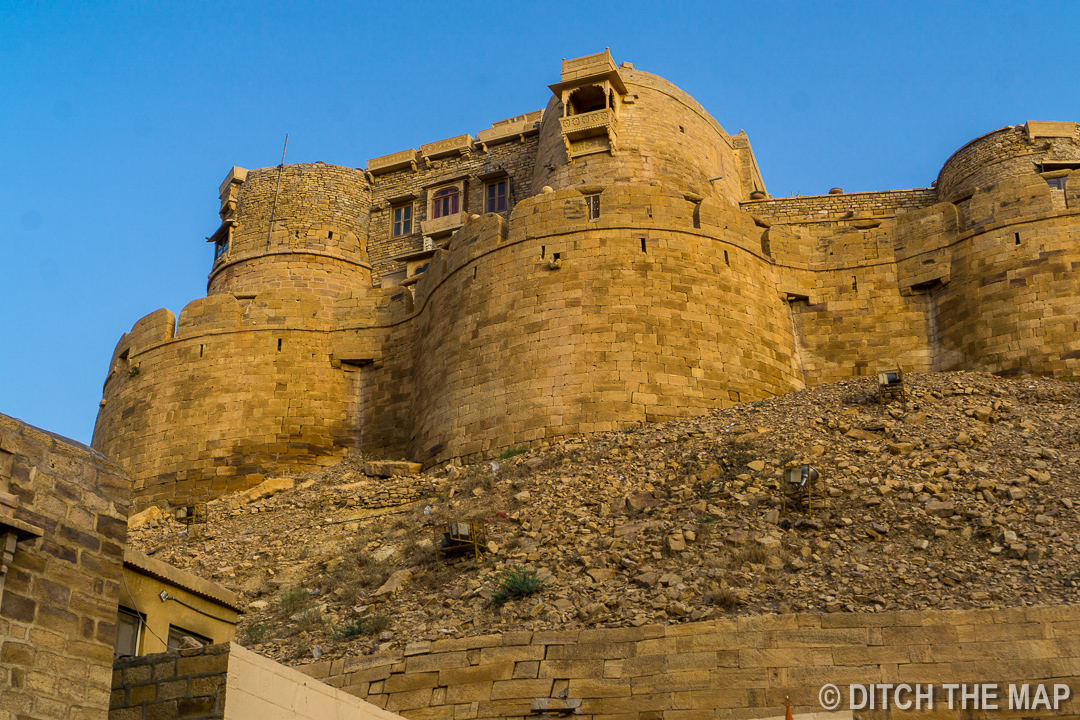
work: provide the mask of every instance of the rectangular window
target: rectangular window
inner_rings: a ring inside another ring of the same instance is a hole
[[[588,209],[588,217],[589,221],[597,220],[600,216],[600,194],[590,195],[585,196]]]
[[[486,190],[486,204],[485,211],[488,213],[496,213],[506,211],[508,182],[505,178],[488,184]]]
[[[452,188],[445,188],[435,193],[432,203],[432,219],[436,219],[457,214],[460,209],[459,205],[460,195],[458,188],[454,187]]]
[[[1065,190],[1067,177],[1064,176],[1056,178],[1050,178],[1046,180],[1050,188],[1055,189],[1061,190]]]
[[[180,627],[176,626],[170,624],[167,643],[169,651],[181,649],[182,645],[182,641],[185,636],[192,638],[204,646],[213,644],[211,639]]]
[[[392,230],[392,237],[396,237],[411,234],[412,230],[412,204],[405,205],[392,208],[393,219]]]
[[[137,656],[139,649],[139,643],[143,621],[142,617],[136,612],[120,606],[118,610],[114,648],[114,656]]]

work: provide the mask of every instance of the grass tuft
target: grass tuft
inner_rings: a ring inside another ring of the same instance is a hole
[[[509,600],[516,597],[523,597],[534,594],[543,588],[544,583],[538,577],[536,571],[516,564],[513,568],[501,571],[495,574],[496,586],[496,591],[492,599],[492,604],[500,606]]]
[[[504,460],[515,456],[527,453],[530,449],[526,446],[513,446],[506,449],[498,455],[498,459]]]

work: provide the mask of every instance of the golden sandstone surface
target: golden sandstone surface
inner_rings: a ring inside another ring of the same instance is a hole
[[[207,294],[175,316],[162,309],[138,321],[115,347],[92,443],[135,477],[135,507],[210,498],[256,485],[272,475],[330,465],[355,451],[434,465],[454,459],[472,460],[502,449],[683,417],[898,366],[909,372],[976,370],[1011,376],[1076,377],[1080,358],[1077,216],[1080,205],[1080,132],[1074,122],[1034,122],[998,129],[967,144],[945,163],[933,188],[786,198],[769,198],[746,134],[729,135],[697,102],[663,78],[612,61],[607,52],[565,62],[546,109],[495,123],[490,128],[370,160],[366,170],[315,163],[230,172],[220,188],[221,216]]]

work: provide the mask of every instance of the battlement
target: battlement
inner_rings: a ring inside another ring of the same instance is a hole
[[[135,477],[137,506],[212,496],[250,486],[273,473],[329,464],[354,450],[433,463],[479,458],[510,445],[538,444],[561,436],[628,428],[894,367],[914,371],[965,369],[1074,378],[1080,375],[1080,275],[1080,145],[1075,124],[1038,122],[998,130],[968,144],[945,162],[936,187],[804,197],[751,199],[764,186],[746,134],[732,136],[692,98],[665,79],[614,62],[607,52],[566,62],[546,109],[493,123],[491,127],[370,160],[366,171],[318,163],[248,170],[233,167],[218,190],[221,217],[206,297],[192,301],[177,317],[162,309],[138,321],[115,347],[93,442]]]

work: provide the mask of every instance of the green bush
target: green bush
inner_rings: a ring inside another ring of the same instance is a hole
[[[242,626],[238,632],[240,645],[247,646],[260,644],[270,637],[271,633],[271,628],[263,622],[255,621]]]
[[[304,588],[300,587],[286,592],[279,596],[277,602],[282,615],[289,616],[307,608],[311,603],[311,597],[309,592]]]
[[[338,628],[331,623],[331,628],[336,638],[340,639],[357,637],[361,635],[375,635],[390,627],[390,616],[385,614],[370,616],[364,614],[350,618],[346,621],[342,628]]]
[[[538,577],[536,571],[516,564],[514,567],[500,572],[495,575],[496,591],[492,598],[492,604],[501,605],[510,599],[517,597],[524,597],[535,593],[543,588],[543,582]]]
[[[519,455],[527,453],[530,449],[526,446],[513,446],[506,449],[501,453],[499,454],[498,459],[507,459]]]
[[[324,620],[322,615],[317,608],[313,607],[302,611],[296,617],[295,633],[307,632],[311,632],[315,630],[323,624]]]

